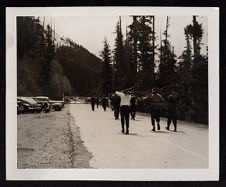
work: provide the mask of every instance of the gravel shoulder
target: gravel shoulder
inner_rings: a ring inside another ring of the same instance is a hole
[[[18,169],[33,168],[89,168],[89,161],[92,157],[91,153],[87,149],[84,145],[84,143],[81,139],[80,134],[79,127],[77,127],[73,118],[70,113],[67,104],[64,109],[61,111],[46,113],[29,114],[17,115],[17,165]]]

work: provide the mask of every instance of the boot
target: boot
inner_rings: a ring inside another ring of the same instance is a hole
[[[160,124],[158,122],[157,127],[159,131],[160,129]]]

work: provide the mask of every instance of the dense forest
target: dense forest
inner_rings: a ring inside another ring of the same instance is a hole
[[[121,26],[121,19],[120,17],[115,29],[116,36],[114,49],[111,51],[106,38],[105,38],[103,50],[101,54],[103,66],[102,74],[106,77],[102,83],[102,93],[108,94],[117,90],[130,89],[135,95],[150,93],[151,89],[154,87],[158,88],[160,93],[166,98],[172,91],[176,91],[179,95],[178,100],[178,115],[179,119],[184,119],[204,123],[208,123],[208,54],[204,55],[200,53],[201,46],[201,42],[204,32],[201,23],[198,23],[197,16],[191,16],[191,23],[184,28],[184,39],[186,42],[186,46],[181,56],[177,57],[174,52],[174,46],[171,45],[168,29],[170,25],[168,15],[166,21],[166,28],[160,36],[160,45],[156,45],[155,16],[131,16],[133,20],[129,27],[128,25],[125,40],[123,37]],[[145,111],[145,107],[139,109]]]
[[[32,17],[17,17],[17,91],[19,96],[32,96],[43,95],[48,96],[54,99],[62,99],[63,92],[66,95],[77,95],[88,96],[92,93],[97,91],[100,79],[101,64],[100,59],[81,46],[67,38],[61,38],[61,46],[57,40],[56,42],[55,32],[50,25],[45,26],[38,18]]]

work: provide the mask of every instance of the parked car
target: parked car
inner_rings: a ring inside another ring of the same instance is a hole
[[[74,102],[77,104],[81,104],[83,102],[79,99]]]
[[[23,106],[21,101],[17,101],[17,114],[22,114],[26,111],[25,110]]]
[[[42,109],[40,105],[33,99],[29,97],[17,97],[17,102],[18,100],[20,104],[21,101],[21,107],[22,105],[24,109],[24,113],[33,113],[37,112],[40,113]]]
[[[51,105],[48,97],[46,96],[35,96],[37,97],[33,97],[33,98],[37,103],[41,105],[42,111],[44,111],[48,113],[50,111]]]
[[[70,99],[69,103],[72,104],[77,104],[75,103],[77,102],[72,99]]]
[[[56,111],[60,111],[64,106],[64,102],[63,101],[51,100],[50,101],[51,107]]]
[[[85,99],[85,103],[88,104],[91,102],[91,97],[86,97]]]

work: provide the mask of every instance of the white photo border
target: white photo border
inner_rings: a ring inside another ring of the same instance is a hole
[[[6,179],[9,180],[90,180],[145,181],[214,181],[219,180],[219,8],[215,7],[63,7],[7,7],[6,10]],[[136,15],[186,16],[197,15],[208,16],[208,53],[209,57],[208,68],[209,119],[209,168],[205,169],[17,169],[17,113],[16,108],[17,86],[17,79],[16,32],[16,17],[20,16],[95,16]]]

